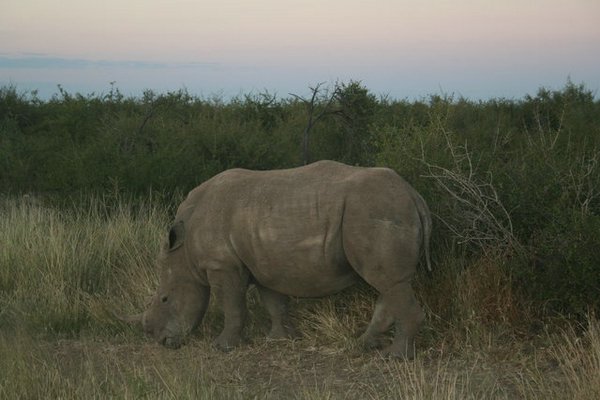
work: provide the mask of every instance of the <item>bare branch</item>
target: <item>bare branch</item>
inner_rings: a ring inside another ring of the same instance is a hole
[[[331,109],[339,89],[337,85],[331,94],[326,94],[325,100],[325,104],[317,114],[316,110],[320,102],[319,97],[322,92],[322,88],[325,82],[321,82],[313,87],[309,87],[311,94],[310,100],[296,94],[290,93],[291,96],[305,104],[308,116],[307,122],[303,134],[303,160],[304,166],[310,162],[309,147],[310,132],[315,124],[326,115],[335,114],[337,111]]]
[[[449,136],[445,134],[447,145],[453,157],[454,165],[453,170],[428,163],[423,157],[421,161],[427,166],[429,173],[423,177],[433,179],[454,201],[454,210],[447,219],[438,216],[439,220],[445,225],[459,243],[464,244],[472,243],[476,245],[485,251],[491,247],[516,250],[520,250],[520,246],[514,234],[510,214],[503,205],[497,192],[492,183],[493,179],[491,172],[486,172],[487,179],[483,180],[479,178],[466,145],[459,147],[453,145]]]

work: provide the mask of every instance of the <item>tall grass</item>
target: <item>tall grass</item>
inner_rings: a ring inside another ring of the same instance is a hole
[[[163,208],[153,204],[139,206],[132,203],[121,202],[111,211],[101,199],[93,199],[69,212],[46,207],[30,197],[0,198],[0,290],[1,311],[0,322],[3,326],[20,327],[28,331],[76,336],[83,330],[104,330],[111,325],[106,317],[108,308],[115,307],[130,309],[139,307],[139,295],[151,294],[156,280],[154,258],[168,215]]]

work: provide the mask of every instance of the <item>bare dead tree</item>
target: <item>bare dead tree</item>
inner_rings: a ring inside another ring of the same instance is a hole
[[[137,136],[142,136],[144,129],[151,118],[155,115],[156,111],[162,104],[161,99],[162,101],[162,96],[155,97],[154,93],[151,91],[144,91],[144,98],[148,104],[147,110],[145,115],[137,131]]]
[[[147,108],[146,112],[137,132],[133,132],[131,140],[131,146],[135,146],[135,142],[140,138],[144,137],[144,130],[151,119],[154,118],[160,108],[168,109],[172,107],[174,101],[172,97],[163,95],[156,96],[152,91],[144,91],[144,99],[147,104],[146,108]],[[147,137],[145,141],[146,146],[149,152],[153,152],[155,144],[151,138]]]
[[[303,164],[306,165],[310,162],[309,146],[310,132],[315,124],[326,115],[338,113],[338,110],[333,110],[332,106],[339,90],[339,86],[337,83],[332,91],[328,90],[328,88],[323,88],[326,82],[322,82],[313,87],[309,87],[311,94],[310,100],[292,93],[289,94],[304,103],[307,109],[308,119],[303,134],[303,142],[302,146],[303,152]]]

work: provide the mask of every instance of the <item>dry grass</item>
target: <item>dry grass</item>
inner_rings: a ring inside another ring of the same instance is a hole
[[[532,317],[531,307],[513,291],[505,257],[488,255],[472,262],[450,258],[440,260],[433,276],[421,274],[415,284],[429,317],[418,339],[417,360],[410,362],[387,360],[374,353],[363,354],[356,344],[356,334],[368,323],[375,294],[364,285],[327,299],[293,301],[293,316],[303,336],[300,340],[267,341],[263,336],[269,322],[254,290],[249,291],[250,316],[245,346],[224,355],[210,346],[222,323],[220,312],[211,306],[205,321],[186,346],[176,351],[161,348],[111,317],[110,310],[129,312],[139,310],[156,283],[156,273],[152,259],[167,221],[164,209],[150,204],[139,208],[124,204],[108,214],[101,213],[102,205],[91,206],[78,212],[62,213],[35,203],[4,199],[0,204],[0,398],[115,398],[290,399],[539,399],[600,399],[600,322],[591,314],[583,326],[564,320],[541,324]]]
[[[105,337],[64,340],[39,340],[27,335],[0,337],[0,398],[96,398],[109,396],[123,398],[253,398],[438,399],[539,399],[597,399],[599,394],[600,359],[599,322],[590,318],[590,324],[583,336],[572,331],[545,337],[547,345],[528,350],[519,344],[503,350],[509,353],[500,360],[495,353],[476,352],[466,346],[461,355],[446,353],[443,348],[423,349],[414,362],[402,362],[383,359],[375,354],[363,354],[343,345],[325,344],[309,339],[269,342],[259,337],[232,353],[225,354],[213,349],[207,337],[196,337],[185,347],[178,351],[172,351],[142,340]]]

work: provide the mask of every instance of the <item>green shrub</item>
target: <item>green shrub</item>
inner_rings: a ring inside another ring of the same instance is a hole
[[[593,251],[597,243],[597,219],[600,213],[600,103],[587,88],[568,81],[562,90],[539,89],[538,93],[520,100],[495,99],[477,102],[462,98],[435,95],[413,102],[376,97],[359,82],[337,83],[327,96],[317,96],[316,110],[329,110],[310,130],[310,159],[335,159],[352,164],[388,166],[403,176],[426,198],[434,215],[434,255],[453,254],[457,257],[502,253],[515,260],[514,273],[521,288],[542,304],[559,311],[581,313],[585,307],[598,308],[592,289],[600,273],[594,266]],[[89,194],[133,196],[156,194],[172,208],[178,203],[173,199],[224,169],[239,167],[258,169],[286,168],[301,165],[303,156],[302,142],[306,121],[306,104],[296,99],[280,99],[268,93],[242,96],[226,101],[220,98],[200,99],[182,91],[160,94],[149,91],[139,98],[126,98],[113,87],[107,95],[74,96],[61,89],[50,101],[41,101],[34,94],[20,94],[15,87],[0,88],[0,191],[4,193],[38,193],[64,204]]]
[[[557,219],[544,229],[534,233],[530,244],[533,253],[526,264],[513,269],[514,275],[523,289],[529,297],[538,301],[548,310],[575,314],[581,317],[594,310],[598,310],[600,305],[600,298],[598,292],[600,285],[598,250],[600,246],[600,216],[575,214],[573,215],[557,215]]]

